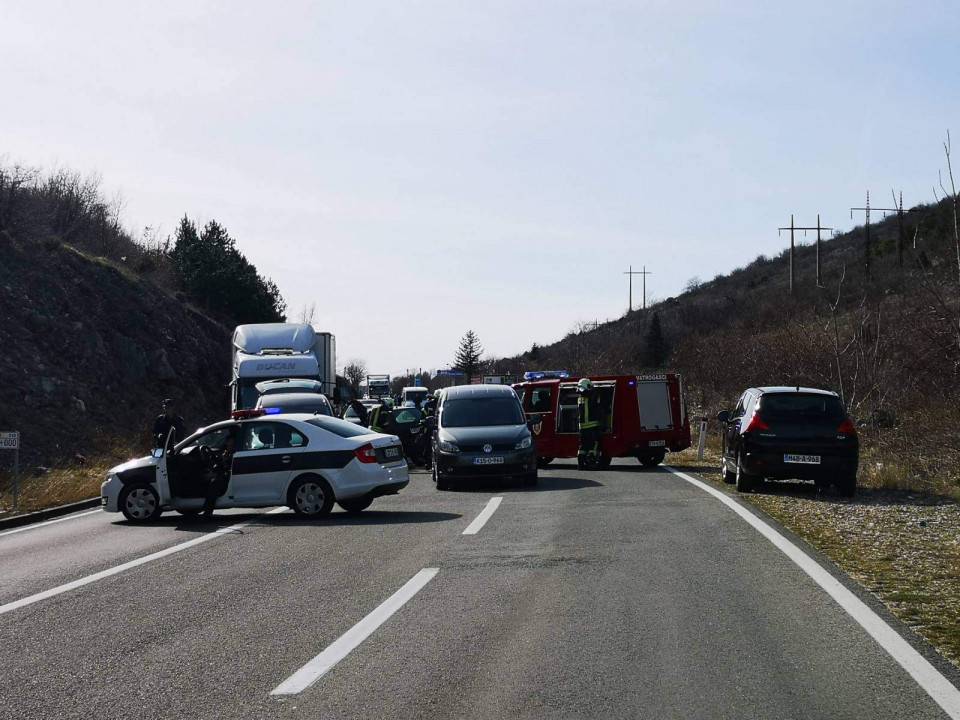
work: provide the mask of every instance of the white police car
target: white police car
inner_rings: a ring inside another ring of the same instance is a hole
[[[361,512],[377,497],[397,493],[409,483],[408,470],[400,442],[396,436],[380,434],[336,418],[308,414],[269,415],[257,410],[236,411],[232,419],[204,427],[170,449],[156,449],[152,456],[133,460],[111,469],[101,488],[101,505],[106,512],[122,512],[132,523],[152,520],[168,509],[192,516],[203,509],[213,467],[234,447],[226,490],[216,500],[215,508],[288,506],[301,515],[317,518],[328,515],[335,501],[347,512]]]

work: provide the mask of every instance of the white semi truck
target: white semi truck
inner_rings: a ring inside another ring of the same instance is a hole
[[[332,398],[336,387],[336,371],[335,338],[331,333],[315,331],[309,324],[280,323],[238,325],[233,333],[232,354],[231,410],[254,408],[258,397],[255,384],[269,379],[290,378],[314,379],[322,383],[324,393]]]
[[[381,398],[390,396],[391,386],[390,374],[383,374],[381,375],[367,375],[367,380],[366,393],[369,398]]]

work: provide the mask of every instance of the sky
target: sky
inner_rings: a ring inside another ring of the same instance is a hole
[[[0,156],[6,162],[100,174],[106,194],[122,196],[124,223],[137,234],[146,226],[171,234],[180,216],[222,222],[258,269],[277,283],[295,320],[305,306],[316,304],[315,325],[337,335],[339,365],[361,358],[372,373],[447,367],[465,330],[476,331],[489,356],[512,355],[561,338],[580,322],[621,317],[628,304],[627,266],[648,268],[648,300],[677,295],[691,277],[710,279],[786,246],[776,230],[795,214],[798,223],[851,228],[849,207],[862,205],[869,188],[876,204],[890,205],[890,189],[902,190],[907,206],[932,200],[948,127],[960,145],[960,6],[955,0],[907,2],[634,1],[307,2],[109,1],[94,3],[0,0],[0,53],[4,66],[0,110]],[[633,304],[642,302],[637,277]]]

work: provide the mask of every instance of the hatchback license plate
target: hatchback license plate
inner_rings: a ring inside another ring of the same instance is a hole
[[[494,457],[478,457],[473,460],[474,464],[481,465],[485,465],[504,464],[504,458],[500,456],[496,456]]]
[[[814,455],[784,454],[784,463],[801,464],[814,464],[819,465],[821,462],[821,456]]]

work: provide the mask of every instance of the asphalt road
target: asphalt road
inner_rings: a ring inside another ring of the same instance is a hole
[[[119,515],[91,514],[0,537],[0,718],[578,718],[940,718],[946,716],[921,687],[831,598],[779,550],[717,499],[661,468],[649,472],[627,462],[604,472],[585,473],[563,464],[542,472],[539,488],[490,487],[468,492],[436,492],[428,476],[420,473],[400,496],[379,499],[360,517],[336,512],[324,522],[303,522],[291,513],[222,513],[209,522],[170,515],[149,526],[129,527]],[[433,578],[315,683],[299,693],[279,696],[270,693],[422,571],[436,568]],[[74,589],[4,612],[4,605],[219,531],[217,536]],[[495,496],[504,500],[475,535],[461,534]]]

